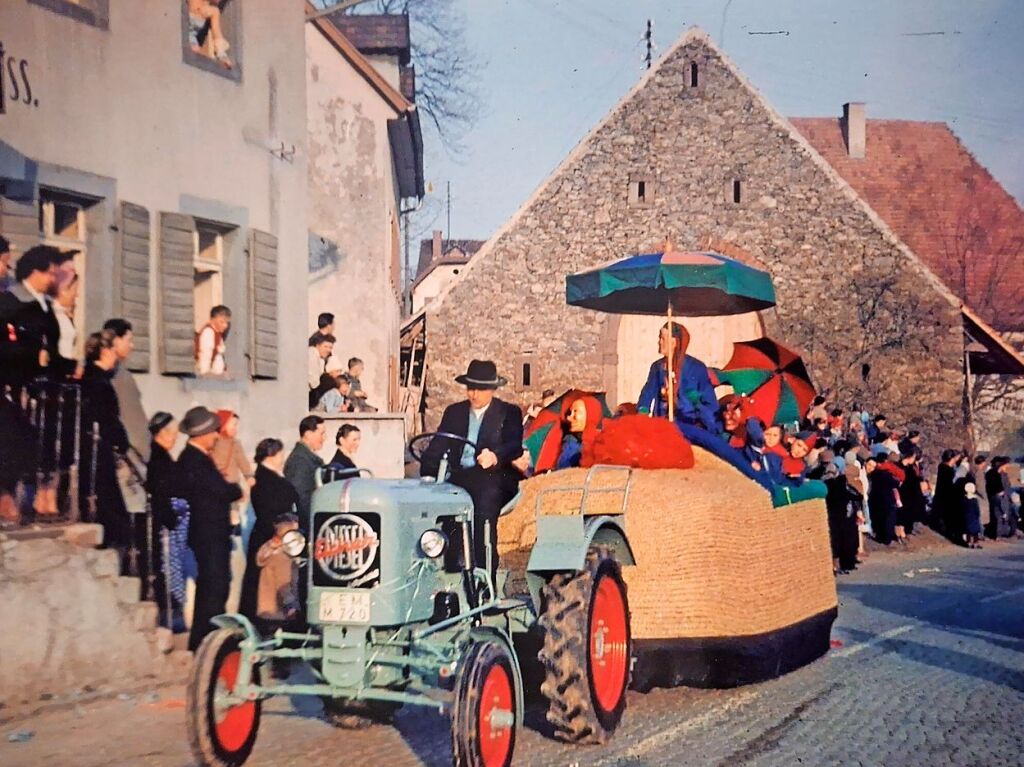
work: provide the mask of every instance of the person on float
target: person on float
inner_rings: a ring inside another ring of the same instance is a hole
[[[673,362],[675,392],[674,399],[674,416],[677,422],[700,427],[713,434],[720,432],[721,426],[718,417],[718,403],[708,370],[704,363],[686,353],[691,338],[683,325],[673,322],[664,324],[659,333],[658,352],[661,357],[651,365],[647,380],[637,399],[637,410],[641,413],[648,413],[656,417],[668,417],[667,397],[668,391],[667,361],[670,356]]]
[[[755,471],[744,457],[723,438],[723,429],[719,411],[719,404],[707,367],[700,361],[686,353],[691,337],[682,325],[673,322],[662,327],[659,334],[659,352],[661,358],[652,363],[647,380],[637,400],[637,411],[656,417],[668,417],[668,358],[673,360],[673,415],[676,426],[691,443],[701,447],[727,462],[771,492],[772,486],[766,475]]]
[[[466,373],[455,378],[456,382],[465,386],[467,399],[448,406],[444,411],[438,430],[463,437],[475,444],[475,448],[467,444],[439,436],[434,437],[423,453],[420,474],[425,477],[436,477],[442,457],[449,453],[451,475],[448,481],[468,491],[474,506],[474,550],[477,566],[483,566],[486,561],[485,523],[489,523],[489,542],[492,554],[492,578],[497,572],[497,520],[500,510],[516,493],[522,474],[513,464],[523,453],[523,417],[520,407],[495,397],[495,391],[507,383],[507,379],[498,375],[495,363],[489,360],[472,360]]]
[[[563,411],[563,434],[559,456],[556,466],[557,469],[571,468],[580,466],[583,455],[591,446],[598,431],[603,414],[600,402],[593,396],[581,396],[572,400]]]

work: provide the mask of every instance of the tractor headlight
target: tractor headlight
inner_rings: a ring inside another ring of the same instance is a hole
[[[427,556],[431,558],[436,558],[442,555],[447,547],[448,542],[448,538],[442,531],[435,529],[430,529],[423,532],[419,540],[419,546],[422,552]]]
[[[306,537],[299,530],[290,530],[283,535],[281,539],[283,549],[288,556],[294,558],[302,556],[305,553],[307,541]]]

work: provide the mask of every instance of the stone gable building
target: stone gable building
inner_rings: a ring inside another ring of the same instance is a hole
[[[634,401],[639,390],[633,370],[644,370],[656,356],[655,325],[646,317],[646,337],[636,334],[641,321],[566,306],[565,275],[653,248],[668,236],[683,249],[724,242],[749,253],[773,275],[779,304],[751,323],[747,317],[721,326],[735,340],[766,334],[801,350],[818,388],[844,404],[858,402],[926,431],[934,448],[964,439],[964,336],[960,302],[786,119],[777,113],[701,30],[690,29],[574,150],[468,264],[461,276],[426,309],[430,340],[428,424],[435,422],[443,406],[461,396],[453,379],[473,357],[491,357],[513,381],[505,395],[524,404],[547,388],[583,387],[605,390],[612,402]]]

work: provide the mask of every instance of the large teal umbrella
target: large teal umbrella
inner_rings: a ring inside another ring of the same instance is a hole
[[[612,313],[653,315],[716,316],[738,314],[765,309],[775,305],[776,299],[770,274],[719,253],[675,251],[669,244],[664,252],[637,255],[594,269],[566,276],[566,299],[568,304]]]
[[[776,298],[770,275],[735,259],[709,251],[677,251],[668,239],[661,252],[632,256],[601,267],[569,275],[566,279],[566,299],[568,304],[610,313],[653,315],[665,315],[670,323],[673,315],[694,316],[718,316],[745,313],[775,306]],[[666,361],[670,391],[674,391],[675,368],[671,356]],[[667,396],[668,418],[673,420],[674,396]]]

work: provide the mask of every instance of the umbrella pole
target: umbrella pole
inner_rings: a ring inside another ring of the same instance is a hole
[[[672,312],[671,301],[669,301],[667,311],[667,323],[669,334],[668,352],[666,356],[667,368],[667,390],[666,394],[668,418],[670,422],[674,422],[674,412],[675,386],[673,385],[674,373],[672,346],[674,339],[672,320]]]

